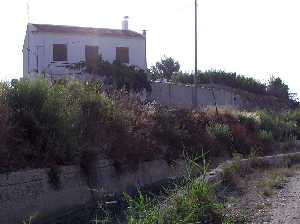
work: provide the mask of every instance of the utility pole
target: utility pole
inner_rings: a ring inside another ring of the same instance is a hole
[[[198,107],[197,106],[197,82],[198,66],[198,53],[197,49],[198,41],[198,34],[197,19],[198,15],[197,10],[198,5],[197,4],[197,0],[195,0],[195,66],[194,83],[194,108]]]

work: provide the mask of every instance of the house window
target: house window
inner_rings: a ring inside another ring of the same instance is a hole
[[[125,47],[117,47],[116,50],[116,60],[121,62],[122,63],[129,63],[129,48]]]
[[[97,66],[97,61],[99,57],[99,48],[96,46],[85,46],[85,56],[86,64],[89,69],[91,69],[91,71],[95,71],[95,70]]]
[[[53,61],[67,61],[67,45],[65,44],[54,44],[53,47]]]

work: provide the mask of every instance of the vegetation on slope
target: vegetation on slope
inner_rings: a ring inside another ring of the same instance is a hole
[[[295,139],[300,134],[298,126],[300,114],[297,110],[290,113],[281,114],[264,111],[253,113],[244,113],[233,111],[220,110],[217,115],[215,110],[197,111],[169,108],[153,104],[142,104],[130,99],[125,92],[112,94],[108,97],[104,96],[99,83],[83,83],[72,80],[64,80],[54,83],[50,83],[42,79],[16,81],[10,84],[1,83],[0,108],[0,162],[2,171],[14,170],[29,167],[47,167],[70,164],[83,164],[100,153],[105,155],[119,165],[126,163],[133,166],[142,161],[158,158],[164,158],[170,162],[181,156],[184,150],[192,155],[204,151],[211,157],[222,156],[226,154],[231,155],[236,152],[243,154],[249,154],[252,149],[257,149],[263,154],[268,153],[269,145],[275,141],[282,141]]]

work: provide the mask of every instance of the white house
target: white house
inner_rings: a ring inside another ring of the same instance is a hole
[[[58,76],[66,74],[70,74],[70,70],[66,69],[67,65],[84,61],[87,63],[93,63],[100,54],[103,59],[112,63],[115,59],[130,65],[134,65],[142,69],[147,68],[146,51],[146,31],[141,34],[128,29],[128,17],[126,17],[122,24],[122,29],[118,30],[117,29],[95,28],[55,25],[37,24],[28,24],[23,47],[23,76],[26,77],[33,73],[46,73],[54,76]]]

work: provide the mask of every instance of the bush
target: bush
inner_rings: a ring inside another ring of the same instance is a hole
[[[241,168],[241,160],[242,158],[240,154],[234,154],[233,157],[232,163],[228,164],[224,164],[222,170],[222,174],[223,182],[228,185],[235,188],[237,187],[238,189],[241,180],[241,176],[242,176],[245,174]]]
[[[260,120],[256,113],[247,113],[243,112],[245,113],[240,113],[238,117],[241,124],[247,128],[248,129],[252,131],[257,131],[259,128],[260,124]]]
[[[7,87],[5,91],[6,96],[4,105],[8,107],[10,111],[8,124],[13,128],[9,129],[7,136],[3,145],[6,149],[6,156],[0,156],[1,161],[6,157],[7,161],[2,163],[16,168],[29,167],[43,167],[47,166],[71,164],[79,160],[80,154],[80,150],[87,148],[101,145],[99,139],[99,130],[103,128],[102,123],[111,121],[118,118],[113,117],[115,113],[112,102],[100,95],[97,84],[85,84],[75,81],[61,81],[51,84],[41,78],[34,80],[23,80],[14,82],[12,85]]]
[[[274,138],[274,140],[279,141],[283,141],[287,140],[291,137],[289,136],[294,136],[297,134],[298,128],[296,122],[290,119],[289,119],[287,115],[277,114],[279,113],[275,114],[274,112],[262,111],[263,112],[259,112],[259,114],[261,122],[260,128],[266,131],[271,132]]]
[[[232,136],[231,131],[229,126],[225,124],[216,123],[216,124],[209,125],[207,128],[208,133],[209,133],[213,136],[218,140],[225,143],[231,143],[232,141]]]
[[[168,196],[162,203],[157,200],[151,200],[144,196],[140,192],[139,198],[134,199],[126,195],[126,197],[128,204],[128,223],[133,224],[146,223],[150,224],[155,223],[205,223],[212,224],[231,223],[230,218],[225,215],[224,205],[218,202],[212,186],[202,179],[196,179],[184,186],[179,188]]]
[[[264,143],[269,144],[273,142],[274,141],[273,137],[272,132],[264,130],[260,130],[258,134],[259,137]]]
[[[69,65],[68,68],[71,70],[82,70],[86,72],[100,76],[105,78],[104,82],[107,85],[113,86],[116,90],[125,89],[129,91],[139,92],[144,90],[151,91],[151,86],[148,80],[147,75],[145,71],[137,67],[132,65],[128,66],[118,61],[111,63],[102,59],[102,57],[99,57],[95,65],[89,65],[84,62],[85,61]]]
[[[197,154],[201,154],[204,149],[204,152],[209,152],[212,148],[212,142],[213,140],[206,130],[206,126],[208,125],[209,119],[205,113],[201,112],[194,112],[190,110],[186,110],[180,109],[177,110],[160,107],[153,116],[153,120],[154,122],[152,132],[154,137],[156,141],[160,143],[162,148],[161,151],[165,152],[165,157],[172,160],[182,155],[182,152],[185,151],[192,155]]]
[[[169,162],[181,157],[184,151],[192,156],[208,152],[210,157],[238,152],[244,155],[250,154],[252,146],[262,148],[262,155],[266,152],[268,144],[273,137],[274,141],[280,141],[289,140],[299,133],[298,123],[298,112],[286,114],[277,114],[265,111],[254,113],[242,113],[228,109],[219,110],[219,114],[183,109],[174,109],[151,104],[144,105],[129,98],[126,92],[122,91],[115,94],[110,94],[110,98],[102,96],[101,83],[83,83],[72,80],[62,80],[52,83],[42,79],[14,81],[10,84],[2,84],[0,90],[0,156],[1,170],[11,170],[23,168],[49,167],[79,163],[88,170],[82,163],[89,163],[86,154],[92,153],[92,157],[100,153],[113,160],[117,168],[124,164],[134,167],[140,162],[160,158],[164,158]]]
[[[271,96],[275,97],[284,102],[288,104],[291,108],[300,106],[298,100],[296,96],[297,94],[289,92],[289,87],[278,77],[276,78],[272,76],[267,84],[261,82],[250,77],[246,77],[242,75],[238,75],[235,73],[227,72],[219,70],[210,70],[203,72],[198,72],[198,75],[196,79],[198,84],[215,84],[224,85],[232,88],[237,89],[243,90],[248,92],[265,96]],[[175,83],[192,84],[195,82],[194,75],[195,74],[185,73],[178,71],[171,76],[171,81]],[[153,75],[153,80],[157,79],[157,76]],[[154,74],[154,72],[151,73]]]
[[[59,164],[73,160],[74,155],[73,151],[74,137],[72,129],[72,118],[73,112],[69,99],[67,89],[60,85],[51,86],[44,80],[38,79],[33,81],[25,80],[17,82],[7,90],[7,103],[11,110],[10,122],[13,128],[10,131],[8,139],[8,146],[10,151],[18,158],[23,158],[23,162],[31,166],[39,166],[37,162],[44,165],[53,162]]]
[[[258,94],[262,94],[266,95],[267,94],[266,89],[266,85],[261,83],[253,78],[249,78],[244,76],[238,75],[235,73],[228,73],[223,71],[211,70],[210,71],[202,72],[198,73],[197,82],[199,84],[216,84],[223,85],[238,89],[244,90],[253,93]],[[172,77],[172,81],[176,83],[192,84],[194,83],[194,79],[193,74],[191,74],[179,72],[180,73],[178,73]]]
[[[267,93],[271,95],[285,100],[289,100],[289,87],[285,84],[283,82],[279,77],[276,78],[272,76],[269,81],[269,83],[267,87]]]

